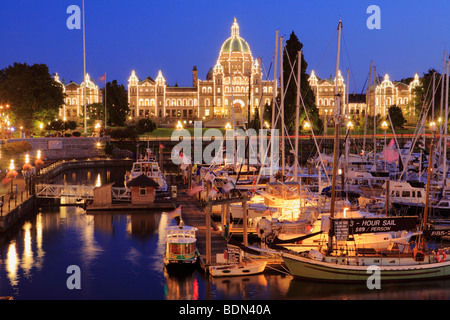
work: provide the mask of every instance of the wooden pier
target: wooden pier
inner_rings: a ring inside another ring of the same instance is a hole
[[[203,208],[198,200],[192,197],[187,194],[188,189],[185,189],[182,185],[178,185],[178,193],[177,198],[173,200],[177,207],[181,205],[182,207],[182,218],[186,226],[187,225],[192,226],[197,228],[197,247],[201,256],[201,265],[203,269],[207,268],[209,264],[216,264],[216,254],[224,253],[226,242],[220,230],[215,225],[205,214],[205,208]],[[206,223],[209,219],[209,227],[207,228]],[[210,237],[210,243],[206,239]],[[210,256],[211,261],[207,261]]]

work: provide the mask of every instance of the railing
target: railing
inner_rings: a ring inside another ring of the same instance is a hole
[[[94,200],[94,189],[97,188],[93,186],[73,185],[66,185],[44,184],[38,184],[35,189],[36,193],[36,197],[41,198],[59,198],[63,197],[68,198],[72,198],[88,200]],[[131,201],[131,190],[125,187],[112,187],[112,200],[117,201]]]
[[[125,187],[112,187],[112,199],[118,201],[130,201],[131,199],[131,190]]]
[[[93,200],[94,196],[94,186],[72,185],[65,185],[43,184],[38,184],[35,188],[36,193],[36,197],[41,198],[59,198],[64,197],[80,199],[86,199]]]

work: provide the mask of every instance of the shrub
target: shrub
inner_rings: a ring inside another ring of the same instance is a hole
[[[4,156],[6,156],[10,157],[19,155],[22,153],[30,151],[32,148],[29,142],[25,141],[21,141],[17,142],[13,142],[7,143],[2,146],[2,152]]]

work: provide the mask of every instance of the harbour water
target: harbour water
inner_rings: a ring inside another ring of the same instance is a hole
[[[112,300],[310,300],[330,299],[335,300],[445,300],[450,299],[450,280],[388,284],[381,281],[381,289],[370,289],[364,284],[337,284],[313,282],[294,279],[289,275],[274,271],[262,275],[220,279],[212,279],[200,270],[188,275],[170,276],[164,270],[162,259],[164,248],[164,229],[168,222],[166,214],[162,212],[115,212],[88,214],[82,207],[62,206],[58,207],[41,207],[25,222],[7,234],[0,236],[0,296],[13,296],[15,300],[93,300],[97,299]],[[122,185],[125,168],[79,169],[63,173],[55,182],[60,183],[97,185],[115,181],[118,186]],[[67,284],[72,272],[68,271],[69,266],[78,266],[81,274],[80,289],[70,289]]]

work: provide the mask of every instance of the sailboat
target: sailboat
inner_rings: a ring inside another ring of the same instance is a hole
[[[387,217],[377,221],[373,220],[363,220],[335,219],[334,207],[337,165],[337,160],[333,164],[332,189],[332,199],[330,216],[331,222],[327,249],[321,252],[313,250],[299,254],[282,252],[281,255],[291,275],[302,278],[325,281],[352,282],[367,282],[375,269],[383,281],[422,280],[450,277],[450,260],[447,256],[448,250],[430,251],[427,247],[424,235],[420,235],[412,251],[409,241],[393,241],[387,250],[383,252],[376,251],[372,252],[357,253],[353,255],[341,255],[339,251],[334,251],[333,241],[345,240],[351,232],[358,233],[364,232],[368,226],[370,231],[379,230],[393,230],[392,227],[403,229],[415,229],[414,217]],[[337,154],[339,142],[339,119],[337,116],[334,146],[334,157],[337,158]],[[426,196],[428,205],[430,180],[431,176],[431,165],[428,169]],[[428,207],[425,206],[422,231],[427,231],[427,219]],[[339,49],[342,24],[339,20],[339,25],[337,71],[339,60]],[[429,160],[432,164],[434,140],[433,134]],[[408,225],[403,225],[404,220],[410,218]],[[339,97],[336,90],[336,98],[339,107]],[[378,229],[373,229],[374,225]]]

